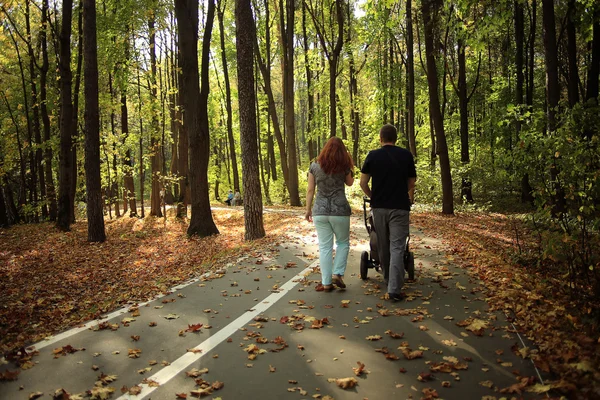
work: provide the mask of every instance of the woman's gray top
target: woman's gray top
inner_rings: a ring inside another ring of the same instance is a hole
[[[345,178],[346,174],[342,173],[333,174],[329,175],[325,173],[317,162],[312,162],[308,171],[315,177],[317,191],[312,211],[314,216],[324,215],[331,216],[351,216],[351,210],[345,195]]]

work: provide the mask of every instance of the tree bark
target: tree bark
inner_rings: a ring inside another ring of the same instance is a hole
[[[435,27],[439,26],[437,12],[442,9],[441,0],[422,0],[422,12],[424,23],[424,35],[426,51],[427,76],[429,91],[429,99],[430,111],[435,132],[437,153],[440,160],[440,165],[443,197],[442,204],[443,202],[442,212],[445,214],[453,214],[453,191],[449,157],[438,93],[438,79],[436,62],[435,58],[436,48],[434,44]]]
[[[517,112],[517,118],[515,122],[516,134],[517,138],[521,137],[522,123],[521,118],[524,108],[524,72],[525,67],[524,56],[524,39],[525,35],[524,26],[524,11],[522,1],[515,0],[514,5],[515,42],[516,46],[515,62],[516,74],[516,88],[515,88]],[[521,179],[521,202],[532,204],[533,200],[532,189],[529,180],[529,175],[525,172]]]
[[[70,194],[72,185],[74,184],[74,178],[72,174],[72,135],[73,105],[71,97],[71,86],[72,82],[71,63],[71,34],[72,12],[73,0],[63,0],[62,17],[62,22],[59,40],[59,59],[61,110],[60,121],[60,146],[59,189],[57,225],[62,231],[69,231],[71,222],[71,210],[73,207]]]
[[[48,208],[45,201],[46,197],[46,191],[44,170],[42,167],[43,154],[42,149],[42,142],[40,122],[40,109],[37,86],[36,71],[37,66],[36,58],[32,42],[31,19],[30,0],[25,0],[25,15],[27,42],[29,65],[32,109],[32,125],[34,138],[37,148],[35,152],[35,178],[32,184],[36,186],[35,191],[36,200],[42,201],[41,207],[42,215],[43,219],[48,217]],[[39,197],[37,194],[37,185],[39,181]],[[38,215],[36,211],[35,216],[37,222]]]
[[[233,127],[231,89],[227,59],[226,55],[225,38],[224,17],[224,13],[226,6],[226,1],[220,1],[217,13],[220,33],[221,58],[223,70],[223,75],[224,79],[226,96],[225,103],[227,115],[226,126],[227,124],[227,133],[233,178],[234,190],[240,190],[240,181],[239,176],[235,142],[233,134]]]
[[[468,108],[469,101],[467,92],[466,69],[465,42],[460,38],[457,43],[458,51],[457,57],[459,69],[458,84],[458,91],[460,115],[461,158],[461,162],[465,168],[470,163],[469,144]],[[468,202],[473,202],[472,189],[472,183],[468,172],[464,171],[461,180],[461,197]]]
[[[573,108],[579,101],[579,76],[577,58],[577,52],[576,29],[575,21],[576,17],[576,0],[569,0],[566,20],[567,42],[568,75],[568,99],[570,108]]]
[[[600,4],[596,3],[594,7],[593,16],[594,21],[593,26],[592,51],[590,63],[588,70],[586,93],[586,101],[593,100],[593,104],[598,104],[600,69]]]
[[[71,164],[73,181],[69,193],[71,201],[70,217],[73,224],[75,221],[75,199],[79,174],[78,175],[77,148],[77,138],[79,135],[79,99],[80,93],[83,62],[83,3],[81,0],[78,5],[78,30],[77,63],[74,86],[73,89],[73,114],[71,132],[73,136],[73,145],[71,154],[72,158]]]
[[[83,15],[84,21],[83,25],[84,65],[85,122],[85,161],[88,229],[88,242],[104,242],[106,238],[104,226],[102,193],[101,191],[100,156],[100,144],[99,135],[100,131],[99,114],[98,69],[97,59],[96,14],[95,0],[83,0]]]
[[[414,46],[413,31],[412,8],[412,1],[408,0],[406,6],[406,15],[407,33],[406,37],[407,55],[406,73],[407,75],[407,92],[406,96],[407,110],[407,133],[409,144],[409,149],[416,160],[417,155],[415,131],[415,94],[414,71]]]
[[[47,37],[49,4],[47,0],[43,0],[42,7],[42,27],[40,33],[40,37],[42,52],[42,66],[40,70],[40,108],[43,126],[45,150],[44,151],[46,194],[46,198],[49,204],[49,220],[54,222],[57,218],[57,205],[53,174],[52,173],[53,151],[50,144],[51,136],[51,126],[47,106],[47,76],[49,69],[49,65],[47,43]]]
[[[189,137],[189,154],[190,164],[189,177],[191,193],[191,203],[192,207],[190,223],[187,231],[188,235],[196,235],[203,237],[219,233],[212,217],[209,200],[209,192],[207,175],[209,155],[209,139],[207,105],[209,88],[208,83],[209,51],[215,8],[214,0],[208,0],[208,7],[202,44],[202,70],[201,74],[202,84],[200,89],[200,77],[198,71],[198,2],[194,0],[175,0],[175,9],[179,31],[180,64],[182,71],[181,94],[184,106],[183,121]]]
[[[237,55],[237,67],[238,77],[244,77],[244,79],[238,79],[238,92],[241,148],[242,148],[242,169],[244,192],[244,208],[245,240],[255,240],[265,236],[263,217],[262,197],[259,176],[257,132],[255,101],[256,95],[254,87],[253,48],[252,30],[254,25],[250,0],[236,0],[235,10]]]
[[[272,121],[275,138],[278,145],[284,181],[289,194],[290,188],[289,177],[288,158],[286,148],[281,131],[275,100],[272,89],[271,84],[269,57],[269,49],[270,43],[268,34],[267,37],[267,62],[266,64],[259,52],[258,39],[256,35],[256,31],[253,28],[252,32],[254,40],[255,55],[263,80],[263,88],[267,97],[268,103],[268,113]]]
[[[547,125],[549,134],[553,134],[557,127],[557,118],[560,95],[558,68],[558,58],[554,6],[553,0],[542,0],[543,14],[544,38],[544,43],[546,70],[546,87],[547,109]],[[559,171],[554,163],[550,169],[551,180],[555,191],[554,198],[553,213],[556,214],[565,210],[565,202],[564,191],[559,181]]]
[[[286,150],[288,158],[288,188],[291,206],[301,206],[298,184],[298,164],[296,142],[294,81],[294,16],[295,12],[294,5],[294,0],[285,0],[285,25],[281,22],[282,39],[283,65],[283,76],[284,106],[286,145]],[[284,0],[280,0],[281,9],[280,12],[284,14]]]
[[[0,185],[0,228],[7,228],[9,225],[9,221],[3,192],[4,192],[2,185]],[[2,159],[2,163],[3,165],[3,161]]]
[[[156,9],[155,8],[150,11],[150,17],[148,21],[149,35],[151,76],[150,87],[151,106],[150,145],[151,181],[151,197],[150,201],[151,205],[150,216],[162,217],[161,202],[161,159],[161,151],[162,147],[158,138],[159,123],[157,114],[158,110],[157,85],[156,39],[155,20]],[[155,1],[152,6],[156,6]]]
[[[306,24],[306,5],[304,1],[302,1],[302,23],[303,39],[304,59],[306,78],[308,110],[308,117],[306,131],[306,135],[308,138],[308,142],[309,160],[313,160],[317,155],[314,148],[315,147],[314,140],[312,137],[314,118],[315,99],[313,85],[312,81],[313,77],[311,66],[309,59],[309,45]]]

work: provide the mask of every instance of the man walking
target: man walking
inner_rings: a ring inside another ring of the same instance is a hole
[[[379,256],[387,288],[386,298],[395,301],[405,298],[401,292],[404,282],[404,255],[407,237],[409,233],[409,214],[411,205],[414,200],[414,190],[416,178],[416,170],[412,154],[406,149],[396,146],[397,136],[397,130],[393,125],[387,124],[380,129],[380,138],[381,148],[369,152],[361,170],[360,185],[363,191],[371,200]],[[372,177],[372,187],[368,185]]]

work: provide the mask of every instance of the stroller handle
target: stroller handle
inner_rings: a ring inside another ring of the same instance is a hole
[[[369,197],[365,196],[363,196],[363,213],[365,226],[367,230],[368,234],[369,233],[371,232],[371,228],[368,226],[367,219],[367,213],[366,204],[369,203],[370,205],[371,200]]]

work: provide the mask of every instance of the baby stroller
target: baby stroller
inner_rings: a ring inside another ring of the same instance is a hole
[[[367,203],[370,203],[370,199],[366,195],[363,199],[363,211],[365,224],[369,237],[370,252],[364,250],[361,254],[360,271],[360,276],[362,280],[366,280],[369,268],[373,268],[378,272],[382,273],[381,269],[377,247],[377,235],[373,221],[373,217],[371,209],[367,214]],[[409,250],[410,234],[407,237],[404,255],[404,264],[409,280],[414,280],[415,265],[414,260],[414,253]]]

